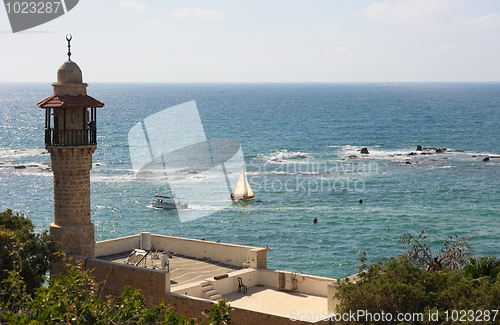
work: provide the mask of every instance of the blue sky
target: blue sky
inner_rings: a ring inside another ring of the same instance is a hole
[[[391,0],[387,1],[287,0],[216,0],[212,1],[130,0],[81,0],[77,6],[62,17],[24,32],[12,34],[5,9],[0,8],[0,81],[55,81],[57,68],[67,59],[65,34],[72,33],[72,58],[83,70],[84,82],[381,82],[462,81],[500,81],[500,0]]]

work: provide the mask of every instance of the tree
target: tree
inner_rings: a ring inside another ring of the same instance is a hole
[[[223,299],[218,301],[218,303],[213,303],[213,308],[204,312],[203,315],[207,317],[210,317],[211,321],[209,324],[212,325],[225,325],[230,324],[231,319],[230,316],[230,306],[227,304],[225,299]]]
[[[465,276],[462,269],[429,272],[411,262],[405,254],[397,258],[392,258],[386,262],[378,262],[371,265],[363,272],[359,273],[356,282],[341,279],[335,298],[340,299],[335,312],[341,315],[355,311],[362,312],[361,316],[341,322],[345,324],[457,324],[456,319],[446,315],[446,311],[460,311],[477,310],[481,311],[483,323],[498,323],[500,316],[489,311],[499,310],[500,302],[500,281],[492,282],[486,277],[474,280],[470,277]],[[397,319],[398,314],[411,318],[405,319]],[[381,315],[386,315],[385,319],[380,319]],[[439,317],[433,318],[434,314]],[[475,322],[464,323],[471,324]]]
[[[443,242],[438,253],[433,256],[429,244],[425,230],[423,230],[416,240],[410,233],[403,234],[400,238],[400,243],[404,244],[407,243],[407,249],[406,254],[411,262],[421,267],[425,267],[428,272],[437,271],[443,269],[453,270],[458,269],[464,265],[469,259],[469,258],[474,256],[472,248],[469,243],[471,237],[465,237],[460,238],[456,235],[447,237]]]
[[[62,254],[60,245],[46,230],[40,233],[35,233],[33,223],[23,215],[13,214],[12,210],[9,209],[0,213],[0,282],[10,277],[9,271],[18,270],[26,286],[26,290],[28,294],[33,295],[38,287],[43,284],[45,274],[50,270],[50,264],[58,261]]]

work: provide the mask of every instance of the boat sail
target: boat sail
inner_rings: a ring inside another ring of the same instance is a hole
[[[245,173],[244,166],[242,166],[239,177],[236,184],[234,192],[231,195],[231,200],[237,200],[250,199],[254,197],[255,196],[251,188],[245,175]]]

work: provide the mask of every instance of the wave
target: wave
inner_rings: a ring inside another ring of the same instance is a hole
[[[339,150],[339,157],[344,160],[385,160],[397,162],[433,162],[451,159],[462,160],[480,160],[487,157],[495,158],[500,156],[491,153],[481,152],[469,152],[457,149],[428,147],[425,147],[420,150],[416,150],[416,147],[411,148],[393,149],[384,149],[379,146],[369,147],[347,145],[342,146],[336,146]],[[364,153],[360,152],[366,147],[368,153]]]
[[[20,165],[0,165],[0,173],[7,176],[12,176],[16,175],[21,176],[48,176],[52,177],[52,171],[47,165],[43,164],[24,164]]]
[[[286,150],[281,150],[273,152],[266,154],[260,154],[256,156],[259,158],[267,161],[274,162],[280,162],[294,160],[301,160],[306,159],[311,157],[311,154],[299,151],[293,152],[295,151],[289,151],[285,149]]]
[[[0,150],[0,157],[3,158],[11,158],[26,157],[39,156],[43,155],[48,154],[48,151],[44,149],[20,149],[16,150],[10,149],[8,150]]]

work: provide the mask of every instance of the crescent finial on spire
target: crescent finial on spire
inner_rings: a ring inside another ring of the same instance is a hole
[[[71,34],[67,34],[66,37],[67,42],[68,40],[68,51],[67,56],[68,54],[68,60],[71,61],[70,56],[71,58],[71,52],[70,47],[71,47],[70,43],[72,39],[72,35]]]

